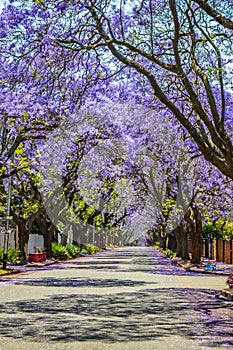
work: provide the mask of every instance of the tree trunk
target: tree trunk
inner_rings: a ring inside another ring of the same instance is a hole
[[[201,214],[196,206],[192,208],[190,208],[189,213],[187,213],[185,217],[190,227],[192,236],[192,263],[196,264],[200,264],[201,260],[201,252],[202,244],[201,240],[202,228],[202,221]]]
[[[19,249],[21,253],[23,260],[26,260],[27,258],[26,244],[28,244],[29,236],[29,231],[27,227],[27,220],[23,220],[22,218],[18,217],[14,211],[11,211],[11,214],[12,212],[14,222],[18,225],[18,239]]]
[[[200,264],[201,260],[201,236],[199,234],[195,234],[194,236],[193,234],[192,247],[192,263],[196,264]]]
[[[161,225],[160,230],[158,232],[158,236],[160,240],[160,247],[164,250],[168,249],[167,248],[167,242],[168,236],[165,230],[165,227]]]
[[[182,223],[174,230],[175,238],[176,236],[177,245],[176,252],[176,256],[181,258],[184,260],[189,260],[188,244],[187,237],[187,233],[185,229],[184,230],[184,226]]]
[[[20,249],[23,260],[26,260],[27,258],[26,244],[28,244],[29,236],[29,234],[26,228],[26,223],[24,222],[20,222],[22,223],[18,224],[19,229],[18,233],[19,245],[19,249]]]
[[[176,252],[177,246],[177,240],[174,233],[170,234],[169,233],[168,240],[168,249],[173,250],[171,251]]]
[[[44,237],[44,244],[46,251],[46,255],[48,259],[51,259],[52,255],[52,247],[53,237],[56,230],[55,224],[54,226],[53,223],[47,232],[43,237]]]
[[[189,260],[188,243],[188,234],[183,224],[180,224],[180,231],[181,247],[181,258],[184,260]]]
[[[202,220],[201,215],[198,209],[196,207],[193,209],[195,218],[195,223],[196,229],[193,236],[193,247],[192,258],[192,262],[195,263],[199,264],[201,262],[202,244],[201,240],[202,228]]]
[[[175,249],[176,255],[177,257],[181,257],[182,255],[182,239],[180,235],[180,230],[179,226],[174,230],[174,234],[176,239],[177,244],[176,242],[176,251]]]
[[[44,246],[46,250],[46,255],[48,259],[50,259],[52,255],[52,247],[53,235],[55,231],[56,227],[51,223],[46,219],[48,219],[45,213],[41,216],[37,216],[36,219],[37,224],[44,239]],[[48,222],[50,225],[50,227],[48,227]]]
[[[162,249],[165,250],[167,249],[167,235],[164,235],[162,238]]]
[[[67,244],[69,232],[71,227],[72,223],[66,223],[66,224],[63,230],[62,235],[62,243],[61,241],[62,245],[66,246],[65,245]]]

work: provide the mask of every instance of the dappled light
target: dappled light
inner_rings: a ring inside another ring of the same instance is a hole
[[[210,289],[197,287],[192,288],[188,285],[198,278],[200,284],[206,279],[205,275],[186,271],[175,265],[170,259],[153,248],[126,247],[117,249],[108,250],[91,257],[80,258],[72,261],[48,266],[44,269],[10,278],[1,279],[1,288],[9,285],[13,288],[27,288],[31,293],[40,292],[34,299],[21,296],[20,300],[0,301],[0,333],[3,338],[40,342],[41,346],[46,343],[56,344],[57,348],[78,342],[88,345],[90,341],[107,344],[124,343],[135,341],[156,341],[178,337],[191,341],[205,349],[233,348],[233,335],[231,331],[233,326],[233,306],[231,302],[221,296],[221,292],[210,286],[216,276],[209,276]],[[176,279],[185,277],[186,287],[176,286]]]
[[[233,335],[227,331],[233,327],[233,320],[229,313],[233,313],[233,308],[230,303],[220,299],[215,291],[172,288],[173,289],[151,289],[138,292],[120,293],[108,295],[97,294],[89,295],[76,294],[68,295],[55,295],[44,299],[23,301],[1,304],[1,319],[0,328],[1,334],[10,338],[24,338],[30,340],[47,341],[51,342],[56,341],[61,342],[78,340],[84,342],[91,339],[99,341],[114,342],[119,341],[146,340],[164,336],[168,337],[175,334],[201,341],[203,346],[210,346],[217,349],[221,341],[221,337],[225,338],[224,342],[233,347]]]

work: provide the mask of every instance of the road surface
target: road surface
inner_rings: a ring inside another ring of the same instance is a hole
[[[233,349],[233,303],[221,297],[221,289],[225,287],[226,276],[210,276],[186,272],[153,248],[141,247],[126,247],[106,251],[91,257],[84,257],[65,263],[55,265],[42,269],[0,279],[0,350],[12,349],[19,350],[131,350],[169,350],[173,349],[186,350]]]

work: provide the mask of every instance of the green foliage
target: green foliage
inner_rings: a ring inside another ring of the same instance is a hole
[[[22,261],[22,258],[20,250],[16,249],[9,248],[8,251],[7,258],[7,262],[10,263],[14,264],[20,261],[21,259]],[[4,248],[0,248],[0,261],[3,261],[3,258]]]
[[[233,240],[233,222],[226,218],[224,219],[218,219],[217,222],[216,220],[214,225],[213,226],[213,222],[205,213],[205,217],[207,220],[207,225],[202,229],[203,233],[202,234],[203,238],[209,238],[208,236],[212,231],[213,229],[214,239],[218,239]]]
[[[82,252],[84,255],[84,250],[85,250],[88,252],[86,253],[91,255],[96,253],[97,251],[98,253],[98,247],[95,246],[90,244],[87,244],[83,246]]]
[[[206,225],[208,226],[204,226],[202,230],[202,238],[205,239],[222,239],[223,237],[222,231],[217,227],[212,225]]]
[[[55,242],[53,242],[52,245],[52,256],[54,259],[61,260],[67,260],[71,259],[71,256],[68,251],[67,248],[59,243]]]
[[[165,203],[163,205],[162,213],[164,217],[170,216],[169,215],[170,211],[172,210],[175,204],[175,200],[171,199],[166,199]]]
[[[81,252],[82,254],[87,255],[88,255],[88,253],[86,249],[84,247]]]
[[[224,239],[229,240],[233,240],[233,222],[228,221],[228,222],[221,223],[221,222],[218,223],[219,227],[222,223],[222,230]]]
[[[10,249],[12,248],[8,249],[8,262],[12,263],[16,263],[20,261],[21,259],[22,261],[22,257],[21,252],[19,249]]]
[[[37,5],[44,4],[44,0],[33,0],[33,4],[34,3]]]
[[[88,254],[90,255],[94,254],[98,251],[98,247],[94,246],[95,245],[87,244],[82,246],[82,250],[80,252],[80,248],[77,245],[68,243],[64,246],[61,244],[53,241],[52,246],[52,256],[54,259],[61,260],[70,260],[68,259],[79,257],[80,253],[84,254]]]
[[[80,253],[80,248],[77,246],[73,244],[67,243],[66,245],[66,249],[71,257],[74,258],[78,257]]]
[[[168,257],[171,258],[176,256],[176,253],[169,249],[165,249],[167,250],[163,250],[162,253]]]
[[[109,248],[118,248],[119,246],[118,245],[110,244],[109,243]]]
[[[156,241],[152,246],[152,247],[157,249],[160,248],[160,242]]]

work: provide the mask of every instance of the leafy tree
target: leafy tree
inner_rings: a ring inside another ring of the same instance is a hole
[[[204,226],[202,230],[202,238],[207,239],[219,239],[223,238],[222,232],[215,226],[209,225],[208,226]]]
[[[233,174],[232,115],[232,101],[231,78],[228,73],[231,68],[232,34],[230,17],[232,9],[224,6],[228,1],[223,2],[219,0],[212,2],[182,0],[156,1],[117,2],[113,1],[49,1],[13,1],[4,9],[0,18],[1,24],[0,36],[2,96],[1,124],[5,133],[2,137],[2,175],[7,176],[7,161],[22,141],[29,153],[33,148],[33,139],[42,139],[65,118],[69,119],[78,114],[82,102],[86,107],[97,100],[104,101],[116,100],[140,103],[159,113],[162,123],[165,115],[171,123],[170,128],[177,128],[177,120],[185,128],[184,139],[194,156],[201,154],[224,174],[232,179]],[[105,129],[97,130],[96,125],[91,125],[95,130],[94,137],[86,143],[81,139],[76,151],[84,155],[88,154],[91,142],[96,143],[101,138],[132,136],[126,129],[116,128],[107,120]],[[138,126],[130,129],[138,141],[149,149],[154,157],[159,149],[148,135],[149,129],[153,131],[159,126],[154,114],[150,114],[146,122],[148,127],[146,132]],[[199,206],[201,199],[196,194],[187,216],[187,220],[190,224],[198,247],[200,242],[201,212]],[[86,222],[102,224],[98,211],[82,203],[82,198],[77,196],[77,208]],[[140,176],[140,167],[129,164],[127,170],[128,177],[132,179],[142,199],[148,188],[139,183],[145,176]],[[107,181],[108,177],[101,174],[103,195],[113,198],[115,193],[114,165],[109,163],[113,183]],[[68,181],[65,190],[72,200],[75,188],[72,177]],[[109,110],[105,112],[113,122],[117,118],[117,113]],[[171,174],[172,159],[166,154],[166,162]],[[169,211],[165,208],[159,208],[161,213],[168,217]],[[72,173],[72,166],[79,168],[79,158],[74,163],[70,162]],[[106,218],[105,222],[117,223],[112,217]],[[207,174],[205,185],[209,188],[209,178]],[[85,126],[90,128],[88,117]],[[57,212],[63,209],[57,205]],[[200,257],[197,251],[197,262]],[[171,184],[175,186],[172,178]]]
[[[28,79],[34,85],[52,89],[58,88],[60,98],[65,97],[74,101],[97,81],[106,79],[124,71],[123,77],[131,74],[132,70],[137,71],[136,79],[140,80],[141,75],[149,82],[151,94],[157,99],[157,105],[164,106],[187,130],[206,159],[216,166],[227,176],[232,178],[233,170],[233,153],[231,123],[232,95],[228,88],[231,84],[230,76],[227,72],[232,45],[231,21],[223,16],[231,14],[231,8],[219,0],[209,4],[203,1],[174,0],[153,2],[147,1],[126,2],[117,4],[113,1],[78,1],[56,2],[52,1],[28,2],[20,7],[18,1],[16,6],[10,5],[2,13],[2,53],[9,56],[9,44],[15,59],[14,65],[19,64],[24,73],[24,79]],[[17,36],[21,31],[23,40],[19,41]],[[65,89],[70,85],[70,90]]]

